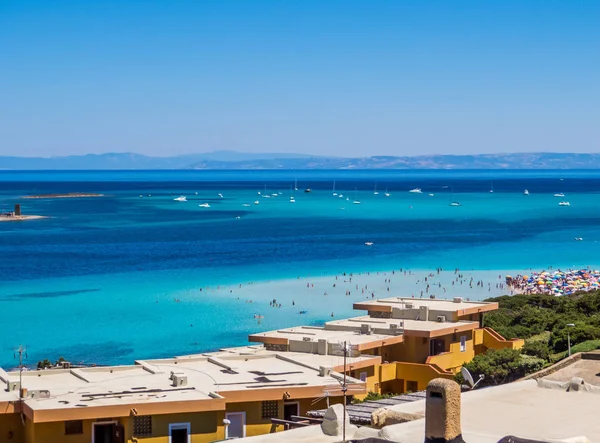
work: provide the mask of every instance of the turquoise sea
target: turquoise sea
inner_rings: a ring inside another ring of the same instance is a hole
[[[25,214],[47,215],[50,219],[0,223],[0,366],[14,367],[12,347],[27,344],[30,365],[42,358],[56,359],[60,354],[73,361],[102,364],[132,363],[134,359],[165,357],[245,344],[249,332],[326,321],[333,308],[321,301],[297,300],[293,308],[289,302],[293,295],[283,292],[258,294],[256,302],[266,304],[275,297],[285,305],[267,322],[258,325],[251,312],[256,309],[237,299],[235,292],[206,290],[221,284],[234,289],[238,284],[353,272],[400,269],[461,269],[494,270],[599,265],[600,244],[600,172],[592,171],[70,171],[1,171],[0,176],[0,209],[11,210],[15,203],[21,203]],[[106,195],[100,198],[22,199],[26,195],[91,191]],[[353,315],[350,302],[335,308],[336,317]],[[298,308],[306,302],[308,314],[299,318]],[[173,201],[178,196],[187,196],[187,202]],[[570,201],[570,206],[558,206],[560,200]],[[418,187],[423,193],[407,192]]]

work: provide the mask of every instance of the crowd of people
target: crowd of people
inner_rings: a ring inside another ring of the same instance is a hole
[[[554,271],[533,272],[528,275],[506,276],[506,284],[514,293],[531,294],[535,294],[568,295],[577,292],[595,290],[600,288],[600,272],[596,270],[586,269],[573,269],[565,271],[558,270]]]

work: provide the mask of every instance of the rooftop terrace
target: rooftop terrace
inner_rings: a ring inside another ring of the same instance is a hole
[[[493,302],[471,301],[467,301],[463,298],[445,299],[441,299],[394,297],[386,298],[354,303],[353,308],[359,310],[364,310],[372,312],[392,312],[393,308],[404,309],[418,309],[421,307],[426,307],[433,311],[441,311],[462,316],[495,310],[498,309],[498,303]]]
[[[225,401],[232,402],[280,399],[283,392],[288,392],[292,398],[318,398],[326,391],[333,396],[341,395],[339,380],[342,376],[331,369],[340,365],[333,356],[287,353],[283,355],[254,347],[248,353],[225,351],[195,356],[185,356],[169,359],[137,361],[135,365],[78,369],[59,369],[22,372],[22,385],[26,390],[25,411],[35,422],[54,421],[59,419],[64,412],[70,411],[68,417],[97,418],[129,415],[133,407],[140,414],[186,412],[225,409]],[[18,389],[9,392],[2,390],[0,394],[0,403],[18,400]],[[19,372],[2,373],[4,382],[16,383],[19,379]],[[349,381],[356,388],[364,387],[364,383],[350,377]],[[359,364],[379,357],[362,357],[354,360]]]

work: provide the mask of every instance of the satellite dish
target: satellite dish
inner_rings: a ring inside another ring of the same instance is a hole
[[[473,378],[471,374],[467,368],[463,366],[461,369],[461,373],[464,379],[469,385],[471,388],[474,387],[475,383]]]
[[[469,388],[472,390],[484,379],[484,375],[483,374],[479,376],[479,379],[475,382],[470,372],[467,368],[463,366],[461,369],[461,373],[466,382],[469,384]]]

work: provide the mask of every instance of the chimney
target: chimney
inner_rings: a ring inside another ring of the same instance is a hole
[[[425,419],[425,443],[465,443],[462,437],[460,416],[461,400],[461,390],[459,385],[454,381],[440,378],[436,378],[429,383],[427,387]]]

